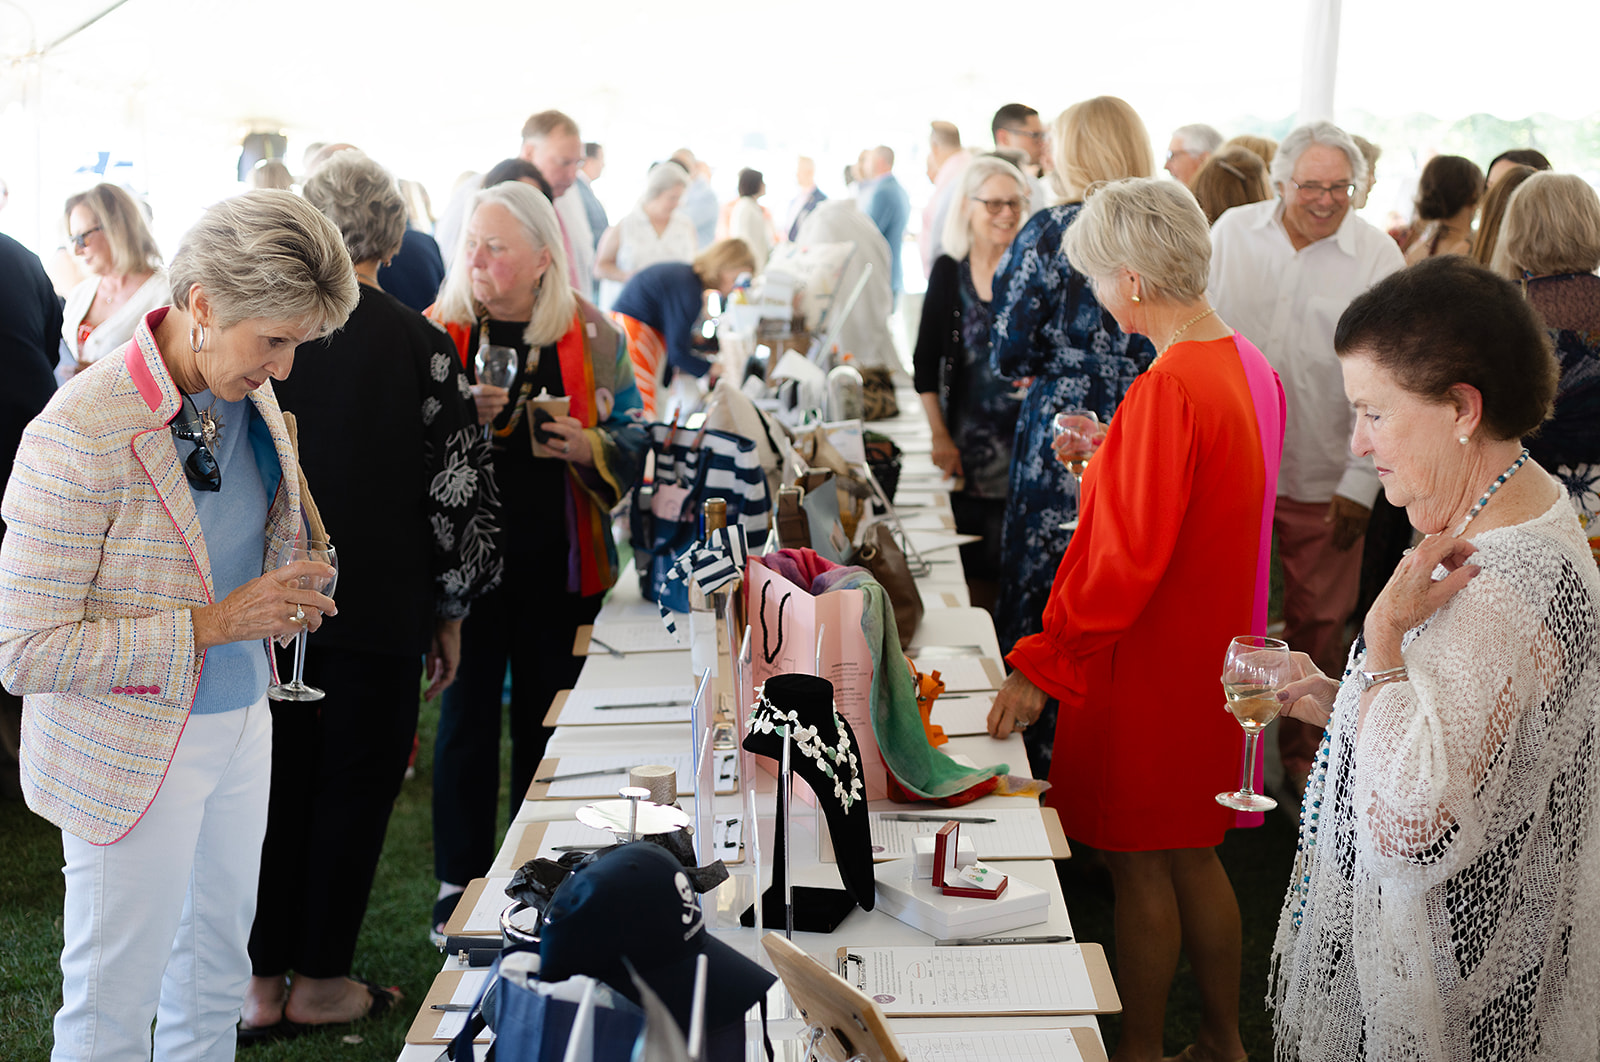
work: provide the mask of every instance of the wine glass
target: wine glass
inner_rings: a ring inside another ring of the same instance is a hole
[[[1076,488],[1077,508],[1081,514],[1081,480],[1088,463],[1098,449],[1105,436],[1105,430],[1092,410],[1077,408],[1071,408],[1055,414],[1052,419],[1053,445],[1058,460],[1065,464],[1073,476]],[[1059,526],[1061,530],[1075,530],[1079,522],[1076,518]]]
[[[518,365],[517,350],[512,347],[485,343],[480,346],[475,359],[476,376],[479,383],[509,390],[515,379]],[[484,427],[484,439],[490,438],[493,426],[487,423]]]
[[[1257,742],[1261,732],[1279,713],[1281,707],[1276,694],[1292,681],[1292,661],[1287,643],[1277,639],[1255,636],[1241,636],[1233,639],[1226,653],[1222,680],[1229,709],[1245,732],[1245,752],[1239,790],[1218,794],[1215,798],[1219,804],[1240,811],[1265,811],[1277,807],[1277,800],[1253,791],[1253,772]]]
[[[316,590],[331,598],[337,578],[337,552],[329,542],[318,540],[300,540],[291,548],[285,551],[279,567],[285,567],[300,561],[312,561],[335,567],[335,576],[301,576],[298,581],[300,588]],[[291,682],[271,685],[267,692],[272,699],[283,701],[315,701],[325,698],[325,692],[308,685],[303,681],[306,630],[303,624],[301,631],[296,635],[295,646],[294,675]]]

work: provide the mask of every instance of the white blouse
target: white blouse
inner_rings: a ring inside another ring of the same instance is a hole
[[[73,288],[66,299],[63,314],[61,355],[56,371],[58,383],[63,385],[73,374],[78,360],[91,363],[125,346],[133,337],[135,330],[146,314],[171,302],[170,280],[163,269],[158,268],[147,281],[105,320],[98,324],[79,349],[77,330],[93,302],[101,280],[100,276],[90,276]]]
[[[692,262],[698,250],[697,231],[691,219],[681,210],[673,213],[664,232],[659,234],[641,208],[637,207],[617,223],[618,239],[616,262],[618,268],[631,275],[650,265],[666,262]],[[609,312],[624,285],[617,281],[601,278],[599,309]]]

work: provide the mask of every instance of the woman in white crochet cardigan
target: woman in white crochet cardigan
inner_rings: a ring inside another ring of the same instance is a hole
[[[1600,841],[1596,837],[1597,708],[1600,704],[1600,576],[1566,493],[1521,447],[1550,412],[1559,371],[1539,323],[1513,285],[1459,257],[1435,258],[1389,277],[1349,305],[1334,337],[1357,422],[1351,447],[1373,458],[1387,496],[1426,537],[1403,559],[1370,611],[1341,682],[1333,682],[1297,653],[1303,676],[1280,696],[1288,714],[1327,727],[1302,810],[1299,856],[1278,927],[1271,991],[1280,1059],[1596,1059],[1600,1039]]]

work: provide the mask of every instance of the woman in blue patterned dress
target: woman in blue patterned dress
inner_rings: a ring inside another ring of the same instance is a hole
[[[1077,216],[1086,190],[1096,182],[1152,175],[1154,166],[1148,133],[1137,113],[1119,97],[1101,96],[1072,105],[1052,124],[1052,182],[1064,202],[1032,217],[1002,258],[994,277],[992,350],[995,372],[1010,379],[1032,377],[1016,427],[1002,542],[1002,570],[1008,574],[1000,589],[996,625],[1003,653],[1022,637],[1042,630],[1042,614],[1070,534],[1060,526],[1074,515],[1075,490],[1065,467],[1055,459],[1051,446],[1053,413],[1072,407],[1088,408],[1107,423],[1132,381],[1152,360],[1155,352],[1148,338],[1125,335],[1102,309],[1085,279],[1070,267],[1062,246],[1062,234]],[[1035,772],[1048,767],[1055,718],[1052,704],[1027,732],[1027,746]]]

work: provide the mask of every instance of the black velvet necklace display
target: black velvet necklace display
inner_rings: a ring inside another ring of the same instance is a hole
[[[782,762],[784,739],[793,731],[790,768],[811,788],[826,819],[844,890],[798,886],[793,889],[794,929],[809,932],[832,932],[856,905],[870,911],[876,902],[871,840],[863,770],[852,728],[834,709],[832,683],[809,675],[789,674],[770,677],[751,708],[749,732],[744,742],[745,750]],[[763,895],[763,923],[771,930],[785,925],[785,904],[783,795],[791,780],[780,778],[779,802],[774,831],[772,884]],[[741,924],[754,925],[754,908],[745,911]]]

